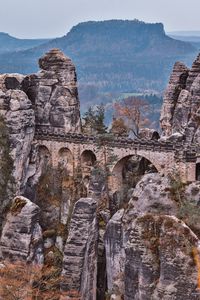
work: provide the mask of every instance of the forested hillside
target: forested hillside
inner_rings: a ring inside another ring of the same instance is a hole
[[[175,61],[181,60],[189,64],[194,58],[198,50],[194,46],[189,43],[176,40],[167,36],[161,23],[149,24],[136,20],[131,21],[111,20],[112,21],[92,22],[81,23],[76,26],[65,36],[50,41],[39,46],[28,50],[6,54],[0,56],[0,72],[8,72],[31,73],[38,70],[37,61],[41,55],[51,48],[59,48],[72,59],[77,67],[79,81],[81,85],[92,87],[101,92],[143,92],[162,91],[166,83],[172,67]]]
[[[0,54],[5,53],[16,51],[20,51],[30,49],[30,48],[38,46],[44,43],[48,42],[48,39],[20,39],[13,37],[6,33],[0,32]],[[7,60],[5,63],[7,62],[9,65],[9,63]]]

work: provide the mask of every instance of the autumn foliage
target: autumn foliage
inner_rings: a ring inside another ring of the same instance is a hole
[[[23,299],[27,300],[32,299],[32,292],[31,281],[35,273],[36,275],[39,271],[37,267],[32,268],[24,263],[20,262],[11,263],[7,262],[4,262],[0,267],[0,299],[13,300],[19,300]]]
[[[126,136],[124,137],[128,136],[128,132],[129,132],[128,128],[125,123],[123,119],[121,118],[113,118],[111,130],[111,134],[112,133],[119,136]]]
[[[196,247],[194,247],[192,253],[193,251],[193,255],[194,259],[197,269],[198,273],[197,284],[198,289],[200,289],[200,258],[198,250]]]
[[[24,262],[19,261],[14,263],[8,262],[4,262],[0,264],[0,299],[3,300],[54,300],[62,299],[66,300],[67,299],[80,300],[80,294],[77,290],[73,290],[66,292],[60,292],[60,282],[62,277],[55,276],[55,270],[52,266],[52,268],[45,269],[40,266],[28,264]]]
[[[150,125],[150,121],[148,117],[150,111],[150,107],[148,103],[144,100],[136,97],[128,97],[119,102],[114,103],[114,116],[116,119],[123,120],[128,130],[134,134],[134,136],[138,138],[139,136],[140,129],[146,127]]]

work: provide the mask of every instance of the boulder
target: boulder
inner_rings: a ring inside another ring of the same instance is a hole
[[[129,208],[126,213],[126,218],[132,219],[133,215],[137,216],[146,213],[154,213],[158,214],[160,213],[165,214],[176,215],[177,211],[177,203],[173,200],[172,200],[170,179],[167,177],[163,177],[158,173],[151,173],[149,174],[145,174],[139,182],[136,187],[133,191],[132,196],[129,202]]]
[[[39,207],[26,198],[21,196],[17,196],[13,201],[11,208],[6,217],[1,236],[0,241],[0,256],[2,260],[7,259],[14,261],[20,261],[29,262],[37,264],[43,264],[43,247],[42,232],[41,228],[39,224],[39,214],[40,212]]]

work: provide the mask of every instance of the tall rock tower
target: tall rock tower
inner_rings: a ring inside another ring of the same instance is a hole
[[[25,188],[27,181],[30,176],[34,176],[34,172],[38,173],[33,153],[37,147],[37,142],[35,139],[35,133],[37,133],[37,129],[45,128],[54,133],[58,133],[61,131],[65,133],[79,133],[81,129],[80,112],[80,105],[78,97],[77,83],[75,67],[71,60],[67,57],[58,49],[53,49],[46,54],[39,60],[39,64],[41,71],[36,74],[25,76],[18,74],[0,74],[0,124],[2,117],[8,130],[10,153],[14,163],[12,174],[16,183],[16,193],[20,194]],[[2,170],[0,166],[0,178]]]
[[[39,60],[39,65],[41,69],[39,73],[32,75],[26,77],[22,84],[22,88],[32,102],[35,108],[36,127],[47,126],[53,130],[57,130],[61,129],[65,132],[80,132],[81,128],[80,115],[80,105],[78,97],[77,82],[75,67],[71,60],[67,57],[58,49],[52,49]]]
[[[163,138],[177,138],[186,140],[189,143],[193,143],[200,144],[200,53],[193,64],[191,69],[189,69],[183,64],[179,62],[176,63],[170,78],[170,80],[164,95],[164,101],[161,112],[161,116],[160,120]]]

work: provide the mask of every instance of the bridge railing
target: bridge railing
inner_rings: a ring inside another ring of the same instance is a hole
[[[185,143],[184,141],[180,142],[173,143],[169,141],[163,141],[140,139],[133,139],[121,137],[114,137],[111,139],[106,139],[106,144],[112,147],[125,148],[129,148],[139,150],[145,150],[163,152],[175,152],[177,156],[182,151],[184,157],[193,157],[198,152],[197,145],[190,145]],[[36,128],[35,135],[36,139],[49,140],[78,143],[95,144],[99,144],[99,138],[95,136],[91,136],[80,133],[73,133],[65,132],[64,128],[53,128],[49,126],[41,125],[37,125]],[[200,154],[200,148],[199,151]]]

